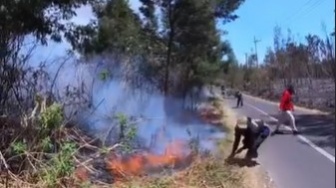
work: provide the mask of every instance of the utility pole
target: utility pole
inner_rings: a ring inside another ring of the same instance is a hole
[[[256,38],[255,36],[253,41],[255,46],[255,49],[256,63],[257,68],[259,63],[258,62],[258,58],[257,47],[257,43],[258,43],[262,40],[256,39]]]
[[[248,53],[245,53],[245,64],[247,67],[248,59]]]

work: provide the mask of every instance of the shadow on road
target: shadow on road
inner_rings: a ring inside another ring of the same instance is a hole
[[[324,148],[328,147],[334,149],[335,149],[335,119],[334,117],[330,115],[310,114],[298,114],[300,115],[295,115],[297,128],[298,128],[302,135],[308,138],[315,144],[320,147]],[[274,122],[269,122],[270,125],[276,125],[276,123]],[[278,118],[278,115],[271,115],[274,117]]]

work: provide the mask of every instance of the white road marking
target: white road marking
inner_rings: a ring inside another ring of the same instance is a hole
[[[334,156],[327,152],[323,149],[316,145],[308,139],[305,137],[301,135],[297,135],[297,136],[300,140],[304,142],[310,146],[318,152],[324,156],[332,162],[335,163],[335,156]],[[250,104],[245,103],[245,105],[249,106],[250,107],[267,116],[272,120],[277,122],[278,120],[270,115],[264,111]],[[288,130],[291,130],[291,128],[287,126],[284,127]]]

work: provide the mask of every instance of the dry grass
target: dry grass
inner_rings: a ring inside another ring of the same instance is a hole
[[[266,183],[265,174],[261,171],[260,167],[255,167],[251,168],[247,167],[243,167],[238,164],[232,164],[225,161],[230,152],[234,137],[233,133],[237,120],[236,114],[229,108],[228,109],[223,100],[214,100],[214,105],[223,117],[221,121],[227,132],[227,137],[219,143],[219,147],[220,155],[214,156],[210,156],[206,158],[197,158],[190,167],[182,171],[169,176],[165,176],[157,178],[134,178],[130,181],[117,183],[114,187],[125,188],[179,188],[254,188],[269,187]]]
[[[211,158],[206,159],[208,160],[202,159],[196,160],[189,168],[181,172],[175,174],[171,176],[165,176],[157,178],[139,178],[129,182],[122,183],[116,184],[117,185],[114,187],[127,188],[145,187],[150,188],[193,188],[191,187],[200,188],[218,187],[225,188],[235,188],[242,187],[241,184],[242,175],[237,168],[233,168],[225,164],[224,160],[222,160]]]
[[[247,168],[249,167],[243,167],[239,165],[239,161],[235,164],[227,163],[226,159],[230,152],[233,139],[234,139],[233,132],[237,119],[236,115],[229,107],[228,109],[223,100],[214,100],[213,105],[221,116],[221,123],[224,127],[226,129],[227,135],[226,139],[221,141],[218,146],[220,154],[215,156],[215,155],[204,158],[197,157],[187,169],[170,175],[155,177],[129,177],[129,181],[117,182],[112,187],[127,188],[256,188],[265,187],[265,181],[263,176],[259,167]],[[25,178],[9,174],[11,181],[7,182],[1,180],[5,180],[0,175],[0,187],[6,187],[5,184],[9,187],[22,187],[26,188],[41,187],[45,187],[43,182],[35,182],[38,183],[34,185],[23,181]],[[105,184],[97,184],[93,185],[87,182],[75,183],[75,178],[71,177],[67,177],[64,181],[68,181],[71,187],[95,187],[100,188],[107,187],[111,187],[111,185]]]

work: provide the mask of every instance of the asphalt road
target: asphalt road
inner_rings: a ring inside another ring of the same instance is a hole
[[[303,133],[299,136],[295,136],[290,133],[282,135],[276,135],[268,138],[260,148],[258,161],[268,173],[274,182],[277,188],[335,188],[335,119],[324,115],[316,115],[303,111],[295,110],[294,114],[297,121],[297,127]],[[244,96],[244,106],[241,108],[236,108],[236,103],[235,99],[225,99],[238,115],[249,116],[255,119],[262,119],[269,124],[273,130],[277,116],[278,109],[277,105],[264,101],[255,99],[248,96]]]

